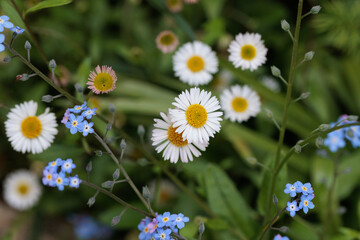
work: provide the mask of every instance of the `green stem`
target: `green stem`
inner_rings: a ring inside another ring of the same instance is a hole
[[[96,185],[86,181],[82,181],[81,184],[85,185],[94,189],[108,196],[113,199],[117,202],[124,206],[125,208],[129,208],[143,215],[148,216],[152,218],[156,217],[155,216],[154,214],[151,214],[135,207],[133,205],[129,204],[112,193]]]
[[[142,195],[133,182],[127,173],[125,169],[120,163],[119,161],[113,153],[112,151],[102,138],[95,132],[94,131],[94,135],[96,138],[102,145],[109,154],[110,152],[110,156],[116,164],[122,173],[129,184],[136,194],[146,207],[152,215],[155,215],[151,207],[146,200]]]
[[[266,226],[263,230],[261,235],[259,239],[260,240],[262,240],[264,237],[266,233],[275,223],[278,219],[281,213],[285,211],[286,209],[286,207],[284,207],[284,208],[277,212],[277,213],[273,218]]]
[[[35,45],[38,49],[40,53],[40,54],[45,62],[46,63],[50,62],[49,61],[47,58],[45,53],[35,36],[23,17],[22,14],[14,0],[11,0],[12,4],[13,4],[15,9],[22,20],[32,39]]]
[[[303,4],[303,0],[299,0],[297,16],[296,24],[295,33],[293,44],[291,63],[290,68],[288,80],[287,90],[285,102],[284,113],[279,136],[277,152],[276,151],[275,165],[274,169],[277,169],[279,165],[282,147],[283,145],[287,122],[288,112],[291,101],[292,88],[296,63],[297,54],[301,23],[302,10]],[[273,174],[270,183],[270,190],[268,194],[268,203],[265,218],[265,222],[267,222],[270,216],[271,206],[272,201],[271,200],[271,196],[274,194],[277,174]]]
[[[360,123],[358,122],[356,123],[346,124],[334,127],[325,131],[317,132],[313,131],[314,134],[311,135],[304,140],[301,144],[303,145],[309,143],[315,139],[320,136],[340,129],[349,127],[354,126],[360,126]],[[280,163],[277,169],[275,169],[275,175],[278,175],[279,172],[284,165],[290,158],[295,152],[295,146],[293,146],[283,158]]]

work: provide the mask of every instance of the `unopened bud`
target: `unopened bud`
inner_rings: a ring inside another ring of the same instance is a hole
[[[315,142],[315,143],[318,148],[321,148],[322,147],[324,143],[324,139],[322,137],[318,137]]]
[[[205,230],[205,226],[203,222],[201,222],[199,226],[199,233],[202,235],[203,234]]]
[[[325,131],[329,129],[330,127],[330,125],[328,124],[322,124],[319,126],[319,130],[321,131]]]
[[[139,125],[137,131],[138,135],[142,137],[143,137],[145,133],[145,129],[143,125]]]
[[[148,187],[146,185],[144,188],[143,186],[142,193],[143,197],[146,199],[150,199],[150,192]]]
[[[100,150],[96,150],[94,151],[96,155],[97,156],[101,157],[103,154],[104,153]]]
[[[11,61],[11,57],[8,56],[6,57],[2,60],[6,63],[10,62]]]
[[[112,103],[110,103],[109,106],[109,111],[113,113],[115,112],[115,105]]]
[[[300,95],[300,99],[305,99],[309,97],[310,93],[311,92],[305,92]]]
[[[281,28],[285,31],[289,31],[290,30],[290,26],[288,22],[284,19],[282,20],[281,21]]]
[[[91,197],[91,199],[90,197],[87,203],[88,206],[90,207],[94,204],[96,200],[95,201],[95,197]]]
[[[354,133],[353,130],[349,129],[346,131],[346,136],[350,137],[348,138],[353,138],[354,137]]]
[[[283,226],[279,228],[279,231],[283,233],[285,233],[289,231],[289,228],[287,226]]]
[[[123,151],[126,147],[126,143],[125,139],[122,139],[120,145],[120,147]]]
[[[257,160],[255,157],[250,156],[246,158],[247,162],[248,162],[252,165],[256,165],[258,161]]]
[[[321,6],[319,5],[312,7],[310,11],[312,15],[313,14],[318,14],[320,12],[321,8]]]
[[[106,127],[106,131],[109,131],[112,127],[112,123],[110,122],[109,122]]]
[[[50,59],[49,65],[50,69],[55,69],[56,67],[56,63],[54,59],[52,59],[51,61]]]
[[[83,87],[78,83],[77,82],[74,86],[76,91],[80,93],[84,92],[83,91]]]
[[[273,198],[273,202],[277,207],[278,201],[278,199],[276,195],[274,193]]]
[[[113,180],[117,180],[119,178],[120,174],[120,170],[118,169],[117,168],[113,174]]]
[[[299,144],[296,144],[295,147],[295,153],[299,154],[301,152],[302,148]]]
[[[358,120],[358,116],[354,115],[349,115],[348,117],[347,115],[347,120],[353,122],[359,121]]]
[[[86,168],[86,172],[89,173],[92,171],[92,162],[91,161],[87,164]]]
[[[272,75],[276,77],[280,77],[281,76],[281,72],[280,69],[279,69],[275,66],[271,66],[271,69]]]
[[[113,217],[111,223],[112,226],[114,226],[120,222],[120,216],[115,216],[117,217]]]
[[[29,41],[26,41],[25,44],[25,46],[24,46],[26,50],[30,50],[31,49],[31,45]]]
[[[104,188],[112,188],[112,187],[114,183],[113,181],[107,181],[105,182],[104,182],[100,185]]]
[[[22,81],[27,81],[29,79],[29,75],[25,73],[22,74],[17,76],[17,77],[21,77],[18,79]]]
[[[52,102],[53,100],[53,96],[49,95],[46,95],[42,96],[42,101],[48,103]]]
[[[267,109],[265,109],[266,116],[269,118],[273,118],[273,114],[271,110]]]
[[[312,60],[313,57],[315,53],[314,51],[311,51],[307,52],[304,56],[304,61],[308,61]]]

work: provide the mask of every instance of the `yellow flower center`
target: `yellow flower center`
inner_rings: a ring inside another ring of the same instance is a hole
[[[160,38],[160,43],[163,45],[170,45],[174,42],[174,38],[172,34],[169,33],[164,35]]]
[[[163,232],[160,236],[161,239],[165,239],[166,238],[166,234],[164,233]]]
[[[195,128],[199,128],[203,126],[206,123],[207,119],[207,112],[205,108],[202,105],[198,104],[191,104],[186,111],[186,118],[189,125]]]
[[[149,232],[149,228],[147,227],[145,227],[144,231],[145,233]]]
[[[4,20],[0,18],[0,24],[3,24],[4,22]]]
[[[240,113],[245,111],[247,109],[248,103],[246,99],[241,97],[237,97],[235,98],[234,98],[232,102],[232,106],[233,110]]]
[[[77,109],[75,110],[79,110],[83,107],[79,106],[75,108]]]
[[[35,116],[29,116],[22,121],[21,126],[21,130],[24,136],[31,139],[38,137],[41,133],[42,127],[41,121]]]
[[[18,192],[19,194],[24,196],[25,195],[27,194],[29,190],[29,186],[26,184],[23,183],[19,185],[18,188]]]
[[[181,132],[180,134],[176,132],[176,129],[178,128],[173,128],[171,125],[168,130],[168,138],[170,142],[174,145],[178,147],[180,147],[184,146],[188,144],[187,140],[183,141],[183,138]]]
[[[241,56],[244,60],[248,60],[249,61],[256,57],[256,50],[254,46],[252,45],[244,45],[241,49]]]
[[[302,189],[303,191],[307,191],[307,188],[303,186]]]
[[[75,120],[72,122],[72,126],[76,127],[78,124],[79,123]]]
[[[55,161],[51,163],[51,166],[54,166],[58,163]]]
[[[205,65],[204,59],[199,56],[194,56],[192,57],[187,61],[187,65],[189,69],[193,72],[198,72],[204,69]]]
[[[170,219],[168,217],[164,217],[163,220],[163,222],[166,222]]]
[[[308,204],[309,204],[307,200],[305,201],[304,202],[304,206],[308,206]]]
[[[62,178],[57,178],[56,181],[59,185],[60,184],[63,182]]]
[[[94,79],[94,86],[97,90],[102,91],[106,91],[110,90],[113,86],[114,79],[113,78],[110,74],[106,73],[98,73]]]
[[[51,174],[47,174],[47,179],[50,180],[52,179],[52,175]]]

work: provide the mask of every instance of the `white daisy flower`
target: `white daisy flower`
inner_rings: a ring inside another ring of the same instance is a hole
[[[23,153],[30,152],[34,154],[36,153],[40,153],[49,147],[53,141],[55,136],[58,131],[56,128],[57,127],[56,118],[54,113],[49,113],[49,108],[47,108],[43,114],[36,116],[37,108],[37,103],[31,100],[31,101],[20,104],[11,109],[7,116],[7,121],[5,122],[6,134],[12,146],[15,150]]]
[[[260,104],[260,98],[257,93],[247,86],[245,85],[242,87],[238,85],[234,85],[230,89],[225,89],[220,97],[222,109],[224,110],[226,119],[230,119],[233,123],[236,121],[240,123],[247,120],[251,117],[256,116],[260,111],[261,102]]]
[[[171,163],[176,163],[180,155],[180,160],[184,163],[188,163],[189,160],[193,162],[193,155],[198,158],[202,153],[198,150],[204,151],[208,145],[208,142],[200,143],[189,143],[188,141],[184,140],[181,133],[177,133],[175,128],[170,120],[169,116],[163,113],[160,113],[162,119],[154,119],[155,123],[154,126],[155,128],[152,132],[152,136],[153,146],[157,146],[155,150],[159,153],[164,150],[163,154],[164,160],[170,160]]]
[[[242,70],[249,69],[252,71],[257,69],[258,67],[266,62],[267,49],[264,45],[264,43],[261,39],[261,35],[257,33],[247,33],[243,34],[239,33],[231,43],[229,47],[228,52],[230,52],[229,61],[231,61],[236,68],[241,67]]]
[[[41,193],[41,186],[35,174],[30,171],[26,170],[18,170],[8,175],[4,181],[4,199],[8,205],[18,210],[25,210],[30,208],[34,206],[38,201],[40,197]]]
[[[198,41],[193,41],[195,42],[187,43],[180,47],[173,57],[173,67],[176,76],[180,78],[180,80],[193,86],[203,85],[209,83],[213,78],[212,74],[216,73],[218,70],[218,60],[215,53],[211,49],[208,45]]]
[[[209,137],[213,137],[215,133],[220,131],[220,120],[221,122],[223,113],[219,111],[220,107],[218,100],[215,96],[211,97],[211,92],[207,92],[198,88],[191,88],[190,91],[186,90],[179,95],[172,104],[178,108],[169,110],[171,121],[177,133],[182,133],[183,140],[186,140],[190,143],[205,143],[209,141]]]

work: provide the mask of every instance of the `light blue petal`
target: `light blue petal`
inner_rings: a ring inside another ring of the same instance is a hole
[[[0,44],[0,52],[4,51],[5,50],[5,46],[2,44]]]
[[[4,27],[1,23],[0,25],[0,32],[3,32],[4,31]]]
[[[5,22],[3,25],[5,26],[3,27],[9,28],[13,28],[14,27],[13,23],[9,22]]]
[[[9,20],[10,18],[8,16],[4,15],[3,14],[0,18],[5,21]]]
[[[5,35],[4,34],[0,34],[0,43],[4,42],[5,38]]]

